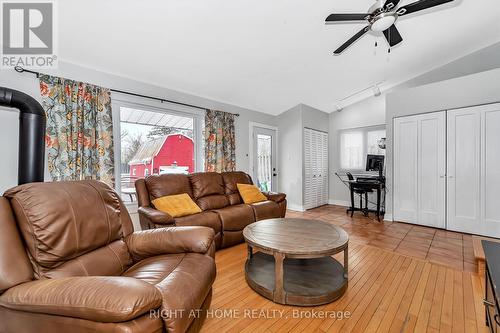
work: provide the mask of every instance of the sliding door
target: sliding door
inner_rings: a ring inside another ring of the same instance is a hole
[[[446,145],[445,141],[446,123],[446,116],[444,111],[419,115],[399,118],[394,119],[394,220],[441,228],[445,228],[445,167]]]

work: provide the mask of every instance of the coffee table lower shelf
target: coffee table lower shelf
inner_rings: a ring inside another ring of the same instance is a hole
[[[338,261],[329,256],[310,259],[297,259],[285,258],[283,261],[283,290],[275,290],[275,277],[277,273],[275,265],[275,258],[271,255],[260,252],[255,252],[247,259],[245,267],[245,273],[246,281],[252,289],[261,295],[277,303],[289,305],[304,306],[312,306],[326,304],[336,300],[344,294],[347,288],[348,280],[343,267]]]

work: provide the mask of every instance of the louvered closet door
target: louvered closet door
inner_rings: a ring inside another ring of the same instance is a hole
[[[329,200],[329,170],[328,163],[329,159],[328,150],[328,134],[326,133],[322,133],[322,181],[323,179],[322,186],[322,204],[324,205],[328,204]]]
[[[311,155],[312,153],[311,146],[312,148],[311,139],[312,141],[311,135],[311,131],[305,128],[304,133],[304,208],[307,209],[314,207],[312,192],[313,169],[312,164],[312,159]]]
[[[304,208],[309,209],[323,205],[328,203],[328,135],[325,133],[305,128],[304,131],[304,166],[305,170],[304,175]]]

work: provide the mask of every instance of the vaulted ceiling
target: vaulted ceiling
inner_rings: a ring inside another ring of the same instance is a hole
[[[388,53],[384,38],[370,33],[339,56],[331,55],[334,50],[363,27],[363,24],[324,25],[324,19],[331,13],[365,12],[375,1],[365,0],[165,0],[138,1],[124,0],[58,0],[59,26],[59,51],[61,59],[111,73],[271,114],[278,114],[300,102],[328,112],[334,111],[339,101],[355,92],[380,82],[385,89],[463,56],[500,40],[500,0],[458,0],[434,9],[401,17],[396,24],[405,41]],[[402,6],[415,0],[401,0]]]

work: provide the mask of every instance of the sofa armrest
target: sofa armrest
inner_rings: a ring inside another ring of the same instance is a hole
[[[281,202],[281,201],[285,200],[286,196],[287,195],[283,193],[271,192],[264,192],[262,193],[266,196],[268,200],[273,201],[277,203]]]
[[[212,228],[197,226],[187,226],[185,227],[169,227],[135,232],[126,237],[125,241],[132,256],[137,261],[150,257],[165,254],[187,253],[186,252],[205,254],[209,255],[213,257],[214,247],[214,239],[215,235]]]
[[[175,222],[173,217],[167,213],[157,210],[151,207],[139,207],[138,209],[138,213],[150,221],[150,223],[155,224],[167,225],[172,224]]]
[[[0,296],[0,306],[14,310],[27,312],[79,318],[99,322],[108,322],[112,323],[128,321],[161,306],[162,302],[162,296],[158,289],[149,283],[130,277],[112,277],[97,276],[93,277],[74,277],[38,280],[32,281],[18,285],[9,289]]]

